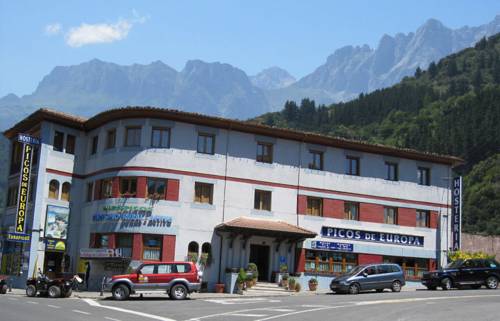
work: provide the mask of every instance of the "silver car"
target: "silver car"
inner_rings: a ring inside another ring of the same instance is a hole
[[[384,289],[389,289],[395,292],[400,292],[405,283],[404,275],[403,271],[399,265],[395,264],[383,263],[385,264],[370,264],[357,266],[347,273],[341,275],[333,279],[330,284],[330,289],[334,292],[340,292],[352,294],[357,294],[362,291],[375,290],[382,293]]]

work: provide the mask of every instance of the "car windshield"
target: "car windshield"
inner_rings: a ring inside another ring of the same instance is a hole
[[[143,263],[140,261],[131,261],[128,266],[126,270],[126,273],[131,273],[136,272],[137,268]]]
[[[352,276],[357,274],[365,268],[366,267],[361,266],[357,266],[353,268],[353,269],[343,275],[349,276]]]
[[[446,268],[457,268],[461,266],[463,262],[463,260],[459,260],[451,262],[446,265]]]

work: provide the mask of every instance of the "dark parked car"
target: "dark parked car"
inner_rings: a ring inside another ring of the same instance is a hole
[[[404,274],[400,266],[395,264],[370,264],[366,265],[361,265],[354,268],[349,272],[335,278],[331,281],[330,288],[333,292],[342,292],[352,294],[357,294],[361,291],[374,290],[381,292],[385,289],[390,289],[394,292],[400,292],[405,283]]]
[[[0,294],[6,294],[8,289],[7,280],[8,280],[7,276],[0,275]]]
[[[441,287],[444,290],[448,290],[452,288],[460,288],[464,286],[470,286],[477,289],[484,285],[490,289],[497,289],[500,278],[500,265],[497,261],[490,259],[468,259],[466,260],[458,260],[450,263],[445,268],[427,273],[424,273],[421,282],[430,290],[436,290],[437,287]]]

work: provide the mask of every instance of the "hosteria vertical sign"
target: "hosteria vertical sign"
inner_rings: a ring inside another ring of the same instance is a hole
[[[461,246],[461,227],[462,205],[462,177],[457,177],[453,179],[452,196],[452,250],[455,251],[460,250]]]
[[[28,199],[30,183],[31,169],[34,149],[34,145],[39,145],[39,139],[25,134],[18,134],[18,140],[22,145],[22,157],[20,177],[17,207],[16,215],[15,232],[20,237],[19,241],[22,241],[22,236],[30,238],[26,234],[26,220],[28,204]]]

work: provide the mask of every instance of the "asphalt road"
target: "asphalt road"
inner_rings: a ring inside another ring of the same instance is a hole
[[[358,295],[337,295],[327,294],[308,296],[214,299],[177,301],[173,301],[158,297],[135,298],[124,302],[73,298],[65,299],[31,298],[18,295],[0,295],[0,321],[94,320],[113,321],[160,320],[164,321],[197,320],[203,321],[222,320],[248,321],[252,320],[347,320],[352,321],[365,320],[408,320],[417,321],[500,320],[500,290],[477,290],[429,291],[416,291],[396,293],[387,292],[381,293],[365,293]]]

